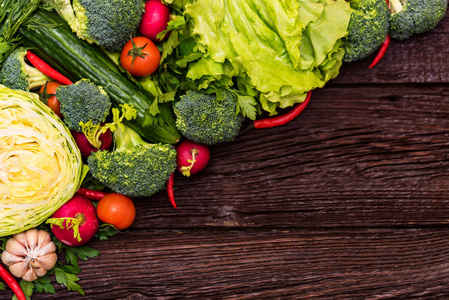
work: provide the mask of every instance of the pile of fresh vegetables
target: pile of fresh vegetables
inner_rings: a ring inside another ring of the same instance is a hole
[[[107,0],[0,0],[0,231],[2,262],[9,267],[9,271],[0,264],[0,275],[21,300],[35,292],[53,292],[52,279],[80,293],[78,260],[98,256],[98,252],[85,245],[93,238],[105,239],[132,225],[136,214],[134,202],[165,189],[172,205],[177,208],[174,196],[174,175],[177,170],[187,178],[206,168],[210,158],[209,146],[230,141],[249,128],[266,128],[283,125],[297,117],[309,103],[313,89],[320,88],[337,76],[343,63],[366,58],[380,48],[373,67],[385,53],[391,38],[403,39],[434,28],[446,13],[447,0],[420,1],[416,0],[297,0],[293,1],[265,0],[222,1],[200,0]],[[65,262],[57,261],[57,252],[65,252]]]

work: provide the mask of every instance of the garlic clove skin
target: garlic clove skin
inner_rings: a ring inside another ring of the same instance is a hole
[[[13,237],[13,239],[20,243],[24,248],[26,248],[28,247],[28,243],[27,241],[25,232],[23,232],[21,233],[15,234]]]
[[[49,253],[56,252],[56,247],[54,243],[55,242],[50,242],[35,251],[35,255],[37,256],[41,256],[45,255]]]
[[[41,268],[47,271],[53,268],[55,265],[57,261],[57,255],[54,251],[53,253],[49,253],[45,255],[39,257],[38,262]]]
[[[39,262],[40,261],[35,261],[32,265],[32,267],[35,273],[38,277],[40,277],[44,276],[47,272],[47,270],[43,268]]]
[[[51,242],[51,238],[49,234],[45,231],[43,230],[39,230],[38,235],[38,248],[41,248]]]
[[[28,281],[33,281],[37,279],[38,277],[36,273],[32,267],[29,267],[26,272],[22,277],[23,280]]]
[[[47,232],[43,230],[31,229],[29,230],[15,235],[6,242],[5,250],[1,255],[1,259],[5,265],[9,266],[11,274],[26,281],[34,281],[39,277],[43,276],[56,265],[57,259],[56,246]]]
[[[24,278],[23,277],[31,268],[28,263],[27,261],[24,261],[20,262],[14,263],[9,266],[9,270],[13,276],[20,278]]]
[[[27,248],[19,241],[14,238],[12,238],[7,241],[5,248],[6,251],[13,255],[24,257],[26,257],[28,252]]]
[[[9,266],[16,263],[22,262],[26,262],[26,260],[24,257],[11,254],[11,253],[5,250],[2,254],[1,257],[1,259],[5,265]]]
[[[37,248],[38,242],[38,230],[33,228],[34,229],[27,230],[25,233],[26,238],[28,245],[28,249],[30,250],[34,250]]]

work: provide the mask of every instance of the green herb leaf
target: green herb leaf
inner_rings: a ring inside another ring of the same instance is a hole
[[[243,116],[247,117],[252,120],[256,120],[256,116],[257,108],[256,110],[257,103],[254,97],[248,96],[237,95],[238,104],[237,107],[237,113],[241,113]]]
[[[152,116],[156,116],[160,111],[158,105],[158,101],[155,100],[157,99],[155,99],[149,108],[149,112]]]
[[[160,40],[162,40],[168,32],[173,31],[175,31],[183,28],[186,24],[186,19],[183,17],[185,16],[177,15],[173,17],[175,18],[171,20],[167,23],[167,29],[159,33],[156,38]]]
[[[76,267],[78,268],[78,258],[83,259],[81,260],[87,261],[89,257],[90,258],[96,257],[100,255],[99,251],[92,248],[85,246],[81,246],[83,247],[67,247],[65,248],[66,252],[66,259],[67,263],[71,264]]]
[[[32,283],[34,283],[34,290],[41,293],[43,292],[53,294],[56,294],[54,286],[51,283],[51,281],[48,275],[49,274],[47,274],[42,277],[40,277]]]
[[[5,290],[5,288],[4,284],[0,282],[0,290]]]
[[[54,267],[56,280],[57,282],[66,286],[69,291],[75,291],[81,294],[82,295],[84,295],[84,292],[80,286],[75,282],[80,280],[79,279],[75,274],[72,274],[65,271],[66,270],[65,266],[62,268],[55,268]]]
[[[157,100],[159,103],[163,103],[175,101],[176,91],[172,91],[170,92],[166,92],[168,93],[161,94],[157,96]]]
[[[29,282],[24,280],[21,280],[19,283],[20,286],[22,290],[27,297],[28,300],[33,293],[34,289],[34,284],[33,282]],[[14,297],[17,297],[15,296],[14,295],[13,299],[14,300]],[[15,298],[15,300],[17,300],[17,298]]]
[[[102,241],[108,240],[109,237],[113,236],[119,232],[113,225],[104,223],[99,228],[99,229],[96,234],[95,237]]]

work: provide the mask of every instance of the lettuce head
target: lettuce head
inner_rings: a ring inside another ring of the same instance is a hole
[[[325,83],[338,75],[344,53],[344,38],[349,34],[347,30],[352,10],[348,2],[343,0],[192,0],[184,2],[185,8],[184,15],[189,21],[189,33],[194,41],[192,48],[198,58],[187,63],[187,78],[197,83],[200,88],[207,88],[216,81],[229,78],[245,96],[252,96],[263,110],[275,114],[277,108],[285,108],[304,101],[307,91],[323,87]],[[173,1],[174,5],[180,1]]]
[[[68,129],[58,117],[44,104],[40,101],[38,95],[33,93],[10,89],[0,84],[0,236],[4,236],[14,234],[36,226],[43,222],[61,206],[72,197],[79,187],[86,172],[79,150]]]

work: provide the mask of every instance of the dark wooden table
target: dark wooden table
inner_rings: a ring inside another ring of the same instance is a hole
[[[175,179],[175,193],[179,210],[172,209],[164,191],[148,199],[136,201],[138,216],[130,229],[105,242],[93,241],[89,245],[101,251],[101,256],[80,264],[82,269],[80,284],[86,293],[85,297],[58,286],[56,296],[37,295],[32,299],[260,299],[271,298],[294,299],[449,299],[449,13],[434,30],[406,41],[392,41],[386,56],[374,69],[367,70],[374,55],[364,60],[344,65],[339,76],[322,89],[314,91],[312,102],[300,117],[284,127],[248,132],[232,142],[211,147],[212,161],[204,172],[187,179],[178,173]]]

